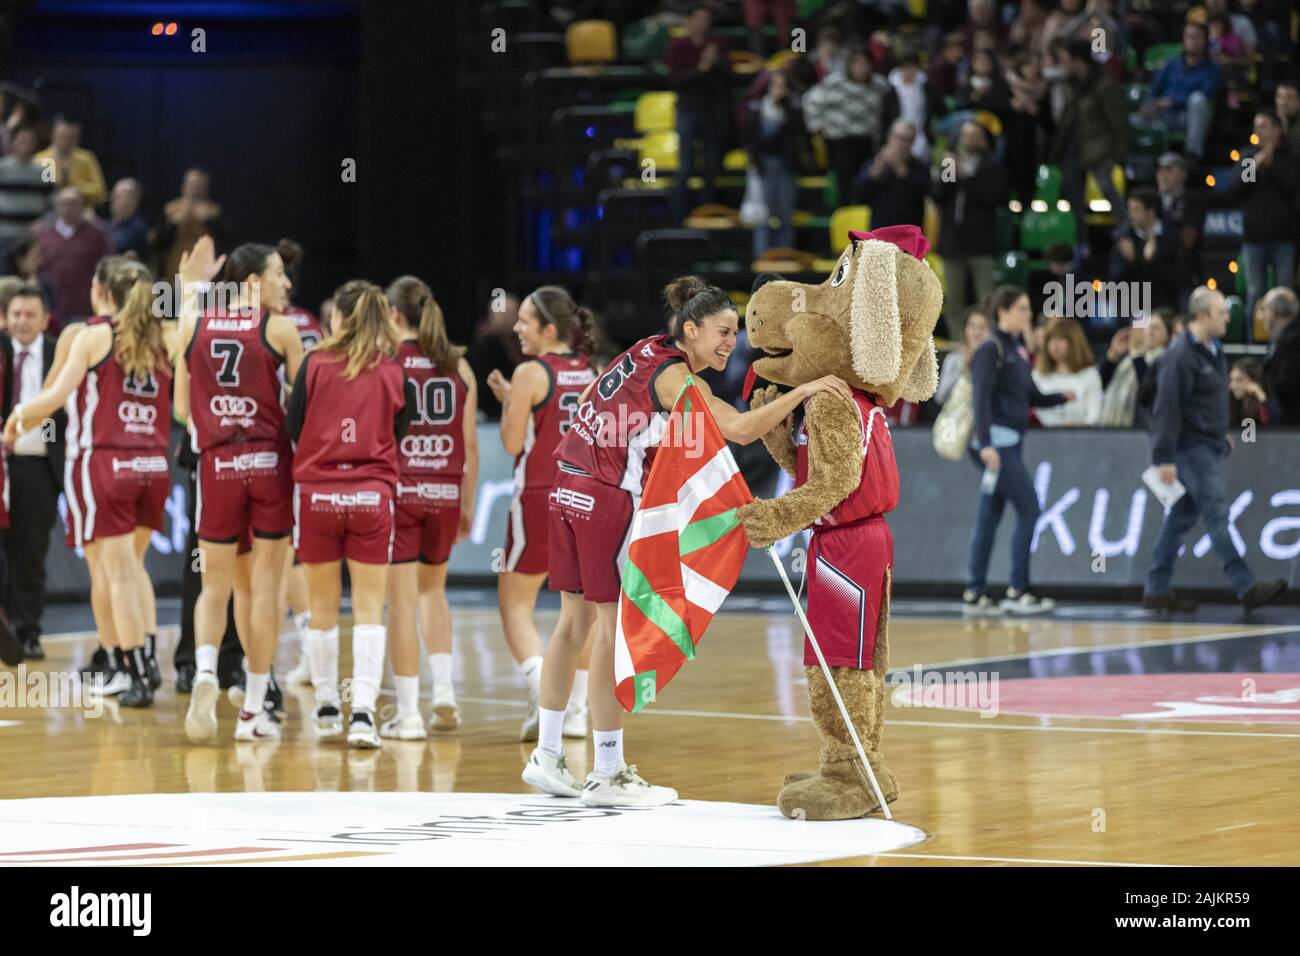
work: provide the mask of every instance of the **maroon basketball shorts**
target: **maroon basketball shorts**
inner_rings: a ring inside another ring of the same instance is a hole
[[[171,488],[170,468],[166,455],[104,448],[85,450],[65,464],[65,493],[68,525],[67,540],[70,547],[83,547],[93,540],[132,533],[137,526],[162,531],[164,510]]]
[[[288,444],[275,441],[254,441],[224,444],[200,453],[196,485],[196,524],[199,538],[215,543],[237,543],[249,526],[257,536],[270,538],[288,536],[293,526],[292,493],[293,489],[291,449]]]
[[[892,567],[893,545],[891,532],[883,517],[877,516],[845,525],[829,528],[814,527],[808,554],[808,622],[829,665],[872,669],[879,615],[887,599],[887,573]],[[810,643],[805,639],[804,664],[814,667],[818,662]]]
[[[584,594],[585,600],[596,603],[617,602],[621,589],[621,571],[626,558],[630,530],[637,498],[624,489],[597,481],[591,477],[560,470],[549,494],[550,539],[549,544],[549,587],[553,590]]]
[[[419,560],[424,564],[439,565],[448,561],[458,530],[460,509],[460,486],[458,482],[427,480],[410,480],[399,478],[395,503],[395,529],[392,562],[396,564]]]
[[[303,564],[327,563],[345,558],[362,564],[388,564],[392,557],[395,521],[392,489],[387,483],[380,481],[298,483],[293,489],[294,548]]]
[[[551,489],[547,487],[531,487],[515,493],[511,503],[505,550],[504,570],[525,574],[547,573],[549,564],[548,537],[549,528],[548,497]]]

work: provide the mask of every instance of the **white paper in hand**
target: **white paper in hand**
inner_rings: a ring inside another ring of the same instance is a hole
[[[1185,488],[1181,482],[1176,479],[1171,483],[1167,484],[1161,480],[1158,466],[1152,465],[1143,472],[1142,479],[1164,508],[1168,508],[1174,505],[1185,493]]]

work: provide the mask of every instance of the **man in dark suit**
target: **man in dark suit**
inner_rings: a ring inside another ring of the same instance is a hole
[[[11,525],[7,533],[8,579],[6,606],[16,634],[28,659],[44,659],[44,652],[40,645],[41,623],[45,602],[45,562],[52,528],[57,516],[57,501],[62,485],[66,415],[61,412],[19,437],[11,451],[9,461]],[[0,339],[0,354],[5,364],[10,406],[33,399],[40,392],[54,357],[56,339],[46,332],[49,316],[40,288],[25,286],[10,299],[6,315],[8,330]]]

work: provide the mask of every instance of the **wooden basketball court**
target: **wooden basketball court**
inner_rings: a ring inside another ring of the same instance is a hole
[[[1300,865],[1296,827],[1295,756],[1300,727],[1300,629],[1286,623],[1295,610],[1282,608],[1261,619],[1173,623],[1118,609],[1063,609],[1053,618],[964,621],[943,605],[899,602],[892,630],[892,667],[901,674],[971,672],[998,679],[999,713],[909,705],[906,689],[896,692],[887,714],[884,752],[903,789],[893,817],[926,832],[925,840],[895,852],[820,861],[848,865],[1164,864]],[[516,741],[526,694],[503,642],[491,596],[479,592],[475,607],[454,607],[456,683],[464,718],[462,730],[421,742],[385,741],[380,751],[350,751],[342,741],[316,741],[309,727],[310,688],[291,694],[284,740],[277,744],[234,744],[234,709],[222,700],[220,743],[194,747],[183,734],[186,699],[173,691],[170,660],[177,629],[169,626],[159,638],[165,683],[150,711],[107,710],[96,719],[75,708],[0,705],[0,799],[165,793],[369,792],[526,794],[518,774],[533,745]],[[626,750],[648,780],[677,787],[682,799],[771,806],[785,772],[816,767],[817,736],[808,718],[799,624],[777,601],[732,598],[743,609],[718,615],[696,661],[685,666],[655,706],[628,721]],[[92,633],[46,637],[47,661],[26,664],[27,672],[76,671],[95,647]],[[581,778],[591,767],[590,741],[565,743],[571,768]],[[0,860],[17,824],[0,802]],[[277,670],[287,671],[298,650],[285,642]],[[548,609],[538,615],[544,635],[556,616]],[[341,676],[349,673],[345,628]],[[791,828],[823,826],[785,820]]]

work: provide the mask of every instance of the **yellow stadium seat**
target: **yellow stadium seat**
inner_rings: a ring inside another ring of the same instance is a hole
[[[928,197],[925,202],[925,208],[923,222],[923,234],[930,243],[932,248],[938,245],[941,221],[940,213],[937,204]]]
[[[943,258],[937,253],[930,251],[925,257],[925,261],[940,280],[941,288],[946,295],[946,282],[945,271],[943,263]]]
[[[679,135],[674,131],[654,131],[646,134],[639,142],[639,160],[652,159],[656,173],[661,172],[677,171],[679,162]]]
[[[565,43],[569,64],[611,63],[616,61],[618,56],[617,32],[613,22],[606,20],[582,20],[571,23],[565,31]]]
[[[634,115],[634,128],[639,133],[646,133],[675,130],[675,117],[676,93],[669,91],[644,92],[637,100]]]
[[[848,240],[848,232],[853,231],[867,231],[870,227],[870,207],[863,205],[857,206],[844,206],[837,209],[832,213],[829,227],[830,247],[836,253],[843,249]]]
[[[1125,210],[1112,210],[1108,213],[1096,212],[1091,211],[1093,201],[1106,200],[1092,174],[1088,172],[1086,182],[1086,190],[1085,201],[1088,205],[1087,221],[1091,224],[1111,224],[1119,222],[1125,214]],[[1116,163],[1111,169],[1112,184],[1120,196],[1126,196],[1126,179],[1123,168]]]
[[[727,151],[723,160],[723,169],[726,171],[743,171],[747,169],[748,163],[748,153],[743,149],[738,148]]]
[[[784,49],[778,51],[768,58],[765,65],[767,70],[777,70],[782,69],[785,63],[799,55],[788,49]]]

